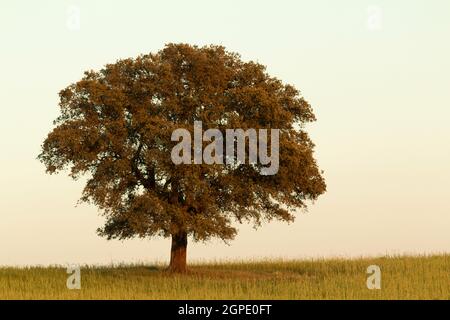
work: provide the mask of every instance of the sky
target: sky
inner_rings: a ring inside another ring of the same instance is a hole
[[[104,221],[96,207],[78,203],[84,180],[73,181],[64,173],[49,176],[36,158],[58,112],[58,91],[81,78],[85,70],[100,68],[119,59],[160,50],[166,43],[219,44],[242,55],[243,60],[254,60],[266,65],[270,74],[297,87],[313,108],[318,121],[306,127],[316,145],[315,156],[327,182],[327,192],[309,206],[308,212],[299,212],[294,223],[270,223],[256,230],[250,225],[240,225],[238,237],[227,245],[218,239],[205,243],[189,243],[188,261],[270,258],[350,257],[392,254],[430,254],[450,251],[450,58],[450,2],[445,0],[423,1],[389,0],[295,1],[98,1],[19,1],[0,1],[0,265],[65,264],[69,263],[102,264],[125,262],[168,262],[171,241],[159,238],[139,240],[109,241],[96,235],[96,230]]]

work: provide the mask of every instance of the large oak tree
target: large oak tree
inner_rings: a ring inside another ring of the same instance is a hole
[[[98,231],[103,237],[121,239],[160,236],[172,238],[170,270],[180,272],[186,271],[186,252],[188,236],[197,241],[217,237],[227,241],[236,235],[235,222],[250,222],[257,226],[263,222],[272,220],[293,221],[295,212],[306,208],[308,200],[314,200],[325,191],[325,183],[313,157],[313,144],[305,131],[304,124],[316,120],[311,107],[294,87],[268,75],[264,66],[258,63],[242,61],[238,54],[228,52],[221,46],[198,47],[185,44],[168,44],[161,51],[118,61],[98,71],[88,71],[80,81],[70,85],[60,92],[60,114],[54,122],[55,126],[44,142],[39,157],[49,173],[69,169],[71,177],[75,179],[86,174],[88,178],[81,200],[97,205],[106,218],[106,224]],[[174,164],[171,158],[171,150],[177,142],[171,141],[172,132],[181,127],[193,132],[194,121],[202,121],[203,129],[216,128],[222,131],[228,128],[280,129],[279,169],[276,175],[261,175],[259,165],[246,163],[232,164]]]

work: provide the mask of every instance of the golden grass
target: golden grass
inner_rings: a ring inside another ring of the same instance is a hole
[[[450,299],[450,254],[429,256],[406,256],[352,259],[282,260],[200,263],[191,265],[189,274],[179,275],[172,275],[165,272],[163,265],[126,265],[105,267],[87,266],[81,268],[81,290],[67,290],[66,285],[67,274],[65,267],[30,267],[24,268],[0,267],[0,299]],[[369,265],[377,265],[382,269],[381,290],[369,290],[366,286],[366,270]]]

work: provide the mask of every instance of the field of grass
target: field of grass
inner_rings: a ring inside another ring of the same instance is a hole
[[[81,290],[68,290],[66,286],[67,275],[65,267],[32,267],[24,268],[0,267],[0,299],[450,299],[450,255],[443,255],[412,257],[405,256],[356,259],[290,260],[291,261],[271,260],[249,262],[207,263],[191,265],[189,273],[181,275],[171,275],[164,271],[164,266],[153,265],[129,265],[105,267],[87,266],[81,268]],[[381,290],[369,290],[366,285],[367,276],[366,270],[369,265],[378,265],[381,269]]]

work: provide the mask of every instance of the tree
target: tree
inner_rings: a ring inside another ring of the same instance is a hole
[[[232,222],[249,222],[258,227],[262,222],[274,219],[291,222],[297,209],[306,209],[308,200],[314,200],[326,190],[325,183],[313,157],[313,144],[305,131],[304,124],[316,120],[311,107],[294,87],[268,75],[264,66],[254,62],[243,62],[238,54],[228,52],[221,46],[198,47],[185,44],[168,44],[161,51],[121,60],[107,65],[99,71],[87,71],[81,80],[60,91],[60,114],[54,122],[55,126],[44,141],[39,159],[45,164],[48,174],[68,169],[73,179],[86,175],[88,179],[80,200],[97,205],[106,219],[105,225],[97,231],[102,236],[121,239],[160,236],[172,238],[169,270],[179,272],[186,271],[186,252],[188,237],[196,241],[204,241],[216,236],[227,242],[237,234]],[[176,143],[171,137],[174,130],[183,128],[193,133],[194,121],[202,121],[203,129],[216,128],[223,132],[229,128],[279,129],[279,171],[274,175],[260,175],[261,164],[245,163],[225,164],[175,164],[171,158],[171,152]]]

